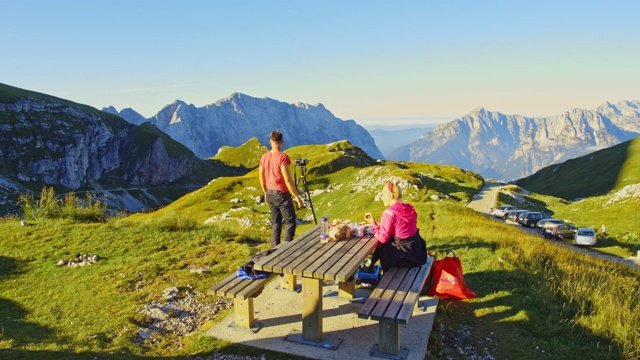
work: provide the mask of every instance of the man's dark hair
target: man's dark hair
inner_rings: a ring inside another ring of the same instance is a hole
[[[283,138],[282,133],[278,131],[272,131],[270,135],[270,139],[275,142],[282,142]]]

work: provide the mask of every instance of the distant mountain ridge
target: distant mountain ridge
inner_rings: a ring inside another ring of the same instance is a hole
[[[544,167],[627,141],[640,135],[640,101],[623,101],[615,104],[605,103],[594,110],[575,109],[556,116],[535,118],[518,115],[508,115],[479,108],[464,117],[439,126],[431,132],[426,133],[418,140],[399,148],[390,155],[389,159],[454,165],[476,172],[486,177],[507,180],[517,179],[527,176]]]
[[[238,93],[235,93],[226,98],[202,107],[197,107],[179,100],[163,108],[154,116],[148,119],[131,109],[117,110],[111,106],[102,110],[117,115],[134,124],[140,124],[148,121],[190,149],[200,158],[209,158],[215,156],[221,146],[239,146],[253,137],[258,138],[263,145],[268,145],[268,137],[271,131],[278,130],[284,134],[285,148],[308,144],[323,144],[343,140],[348,140],[374,158],[384,158],[370,134],[353,120],[342,120],[336,117],[321,104],[311,105],[302,103],[290,104],[268,98],[261,99]]]

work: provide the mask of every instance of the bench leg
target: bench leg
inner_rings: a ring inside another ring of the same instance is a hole
[[[385,354],[398,355],[400,352],[400,333],[399,324],[395,322],[385,322],[381,320],[379,323],[379,332],[378,351]]]
[[[247,329],[253,328],[254,324],[254,310],[253,297],[243,299],[236,297],[234,299],[234,313],[235,323],[236,327]]]
[[[341,297],[349,299],[353,299],[355,294],[355,279],[350,281],[344,282],[339,282],[338,285],[338,296]]]
[[[282,278],[281,279],[281,288],[283,289],[295,291],[296,287],[297,280],[295,275],[289,274],[284,274]]]

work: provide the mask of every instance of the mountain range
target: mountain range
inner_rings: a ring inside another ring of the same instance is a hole
[[[517,115],[507,115],[482,108],[476,109],[464,117],[439,126],[432,131],[426,133],[419,139],[397,149],[389,155],[389,159],[396,160],[455,165],[478,173],[485,177],[506,180],[511,180],[525,177],[546,166],[554,164],[629,140],[640,135],[640,101],[623,101],[615,104],[606,103],[594,110],[576,109],[554,116],[536,118]]]
[[[345,139],[364,150],[371,158],[383,158],[371,135],[352,120],[344,121],[335,117],[323,105],[289,104],[267,98],[259,99],[237,93],[215,103],[200,108],[178,101],[165,107],[153,117],[148,119],[131,109],[116,110],[113,106],[101,111],[91,107],[51,96],[0,84],[0,205],[6,204],[9,195],[39,190],[42,184],[60,186],[62,191],[109,191],[111,205],[133,211],[161,206],[186,193],[186,188],[206,183],[214,177],[248,171],[255,166],[255,159],[243,159],[247,154],[234,154],[238,159],[236,167],[227,166],[217,159],[201,160],[213,157],[226,148],[249,142],[254,152],[262,152],[270,131],[277,129],[284,133],[286,147],[305,144],[325,144]],[[547,166],[618,144],[640,135],[640,102],[624,101],[614,104],[606,103],[594,110],[575,109],[557,116],[534,118],[517,115],[507,115],[480,108],[461,118],[439,126],[415,141],[397,148],[388,158],[397,160],[452,165],[476,172],[486,177],[508,180],[521,178]],[[166,187],[177,184],[175,189],[150,194],[149,188]],[[397,144],[399,139],[386,132],[377,135]],[[403,137],[410,141],[412,137],[400,131]]]
[[[256,98],[239,93],[234,93],[228,97],[203,107],[197,107],[179,100],[163,108],[154,116],[147,119],[132,109],[125,109],[118,111],[112,106],[103,108],[104,111],[117,115],[134,124],[149,122],[190,149],[201,158],[208,158],[216,155],[221,146],[239,146],[255,136],[264,145],[268,145],[268,137],[271,131],[278,130],[283,133],[285,149],[293,146],[309,144],[324,144],[342,140],[348,140],[374,158],[383,159],[383,155],[377,147],[371,135],[353,120],[342,120],[336,117],[321,104],[311,105],[302,103],[290,104],[268,98]]]

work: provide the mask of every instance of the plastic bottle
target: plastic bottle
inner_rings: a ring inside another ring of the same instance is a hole
[[[321,241],[326,241],[328,237],[328,232],[329,230],[328,225],[329,225],[328,221],[328,217],[322,217],[321,220],[321,226],[320,237]]]

